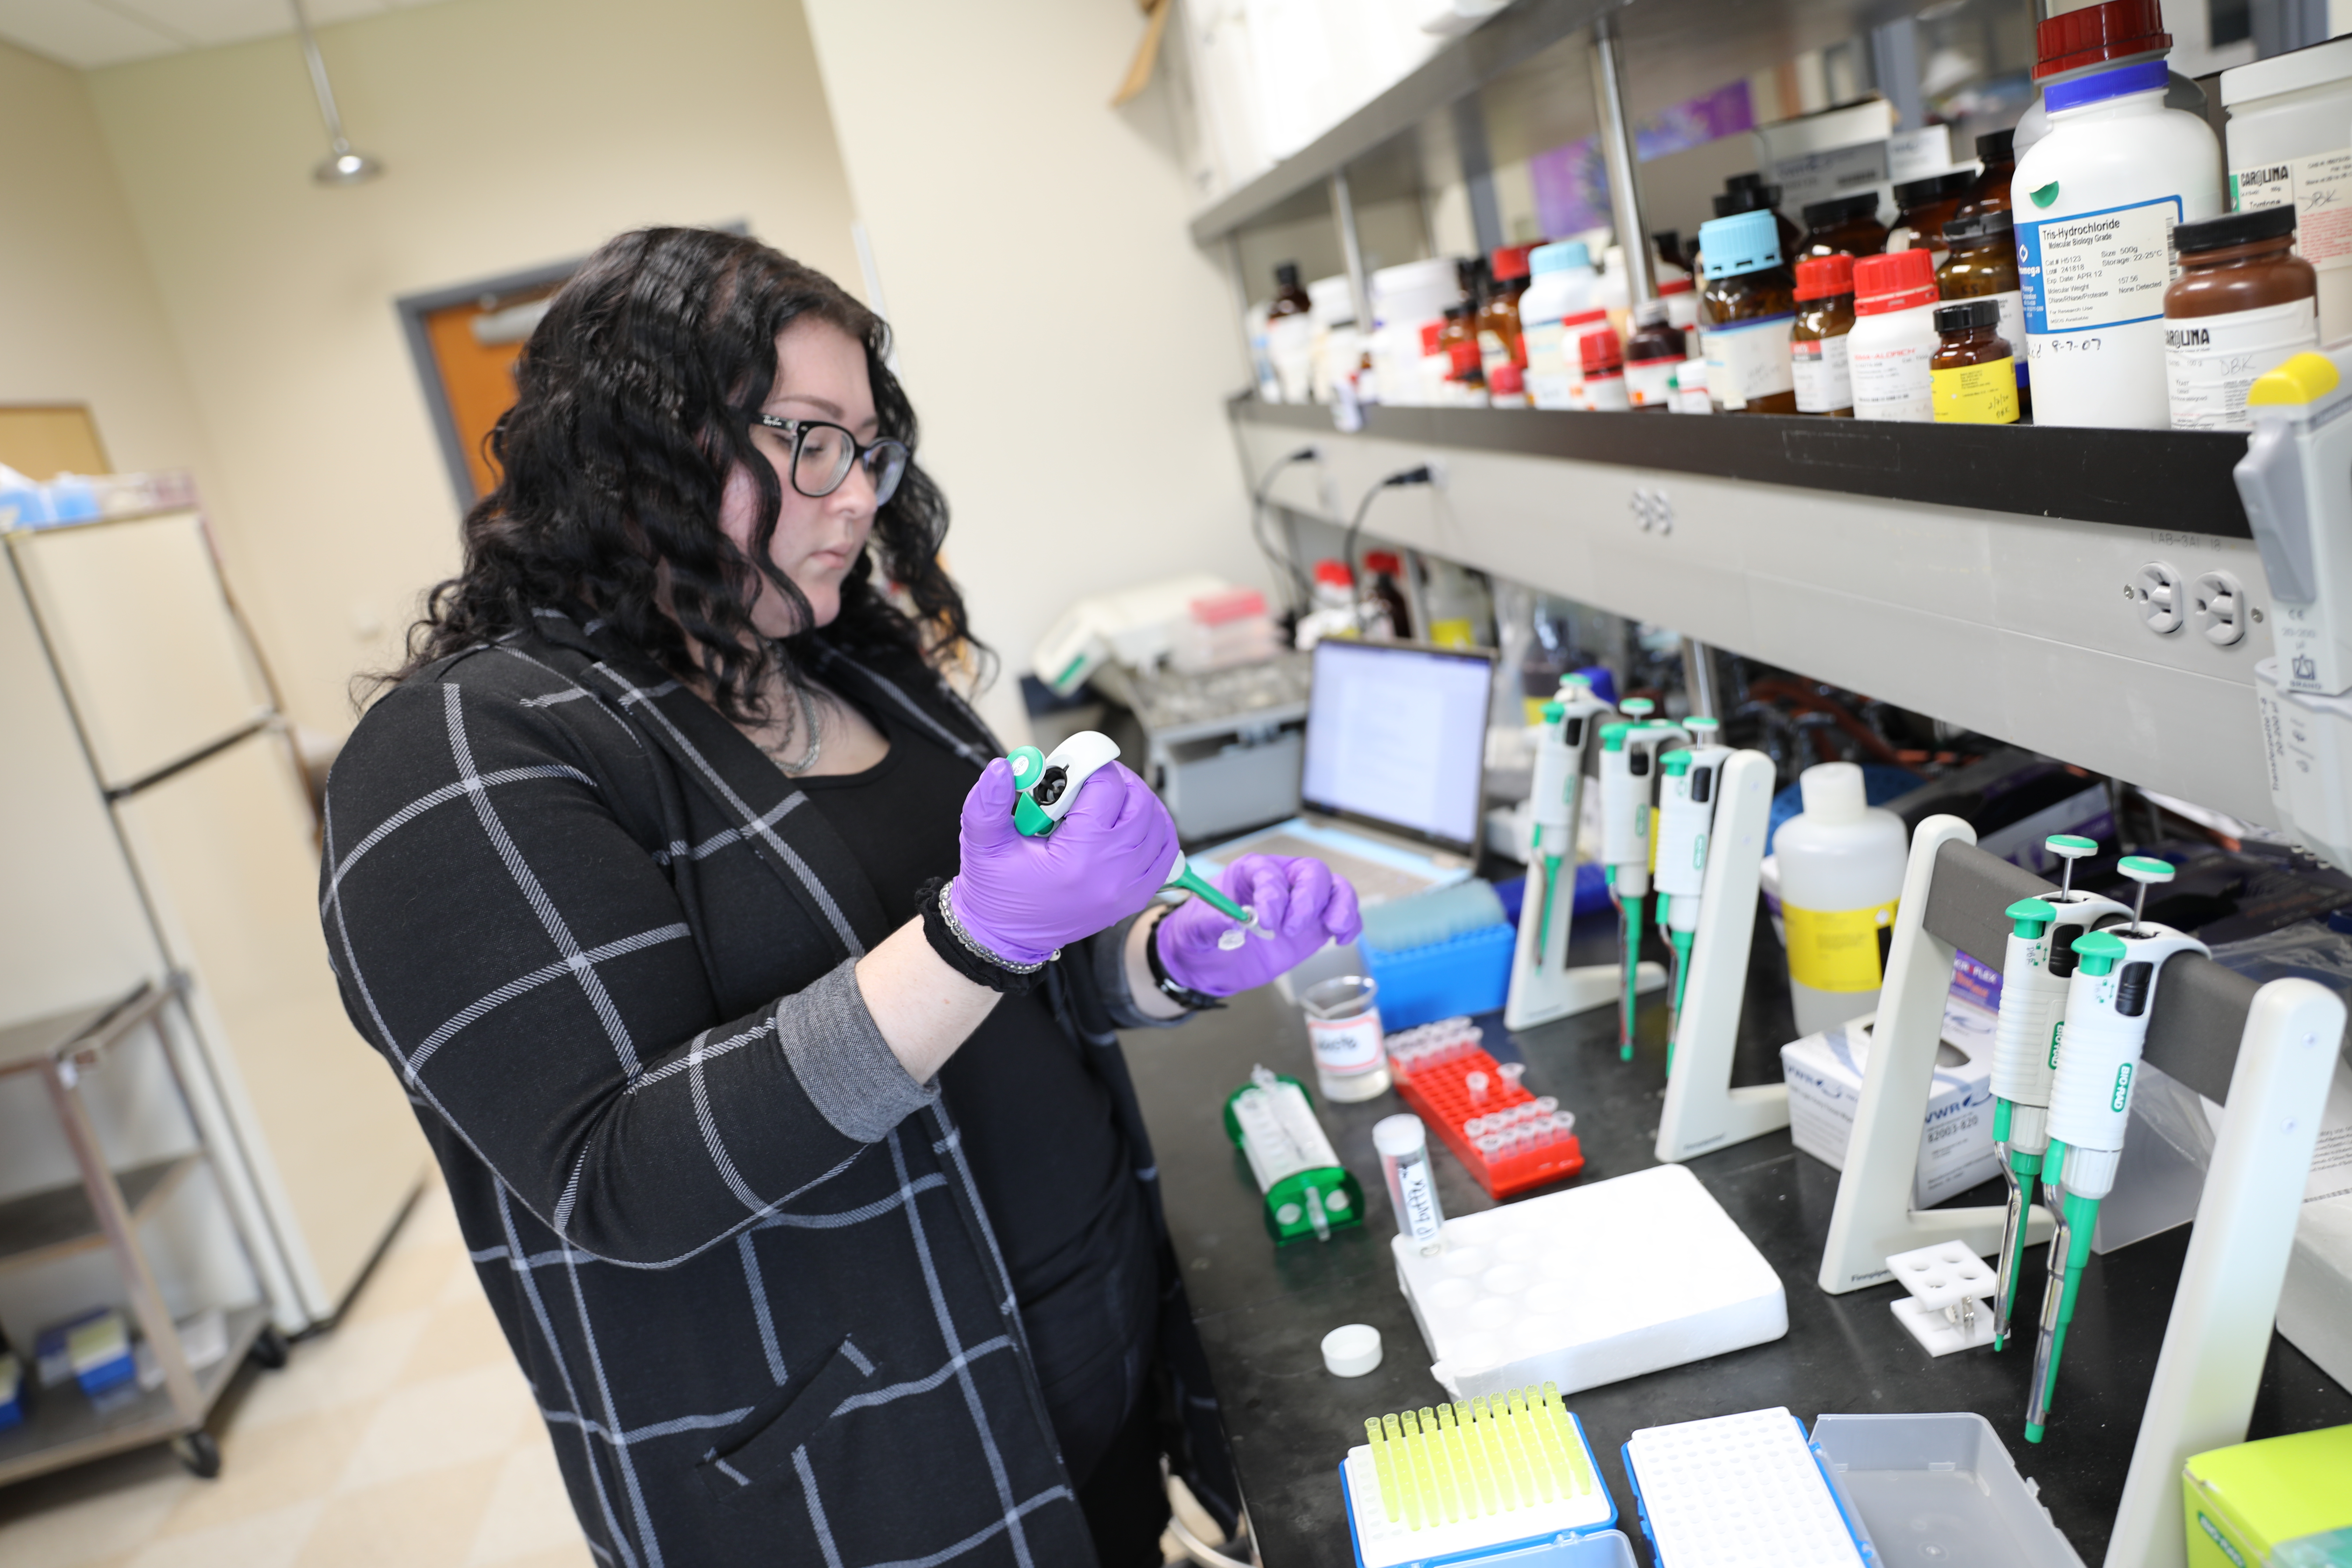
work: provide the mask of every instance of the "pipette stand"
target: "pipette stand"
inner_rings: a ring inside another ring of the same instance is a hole
[[[1675,1019],[1674,1056],[1654,1152],[1662,1162],[1680,1162],[1789,1125],[1790,1113],[1785,1082],[1733,1089],[1729,1081],[1749,962],[1775,775],[1770,759],[1754,750],[1740,750],[1724,761],[1718,772],[1698,925],[1694,935],[1682,1009]]]
[[[2283,978],[2259,987],[2249,1009],[2228,1089],[2228,1100],[2105,1563],[2108,1568],[2174,1568],[2185,1563],[2180,1481],[2184,1463],[2191,1455],[2243,1442],[2263,1370],[2328,1089],[2346,1024],[2345,1004],[2315,982]]]
[[[1616,963],[1567,967],[1565,961],[1572,913],[1573,862],[1564,858],[1559,872],[1560,885],[1550,900],[1550,931],[1538,933],[1546,904],[1541,887],[1540,856],[1530,863],[1527,890],[1523,897],[1504,1018],[1506,1028],[1516,1031],[1616,1003],[1622,994],[1622,968]],[[1667,981],[1664,966],[1646,960],[1639,964],[1636,985],[1643,994],[1661,989]],[[1538,963],[1539,936],[1543,961]]]
[[[1818,1280],[1824,1292],[1841,1293],[1884,1282],[1891,1277],[1887,1257],[1956,1240],[1980,1257],[1998,1254],[2007,1218],[2004,1205],[1915,1209],[1910,1206],[1921,1137],[1958,947],[1927,931],[1925,921],[1941,845],[1954,840],[1973,847],[1974,830],[1959,817],[1937,815],[1923,821],[1914,833],[1859,1100]],[[2055,1226],[2048,1208],[2037,1204],[2029,1212],[2027,1246],[2047,1242]]]

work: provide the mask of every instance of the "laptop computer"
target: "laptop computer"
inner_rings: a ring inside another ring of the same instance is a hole
[[[1466,879],[1474,869],[1482,826],[1486,730],[1496,663],[1488,651],[1404,643],[1325,639],[1315,649],[1303,746],[1300,816],[1192,855],[1194,863],[1214,873],[1246,853],[1314,857],[1349,878],[1365,905],[1391,900]]]

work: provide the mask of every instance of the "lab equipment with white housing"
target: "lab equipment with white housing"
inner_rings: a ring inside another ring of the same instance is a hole
[[[2275,655],[2255,667],[2273,800],[2282,826],[2315,854],[2352,870],[2352,345],[2299,354],[2257,379],[2248,396],[2254,428],[2234,477],[2263,560],[2271,596],[2268,616]]]

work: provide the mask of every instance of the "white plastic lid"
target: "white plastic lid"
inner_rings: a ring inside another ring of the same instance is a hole
[[[1318,323],[1327,326],[1354,321],[1356,313],[1348,278],[1344,274],[1313,280],[1307,284],[1311,315]]]
[[[1868,807],[1863,773],[1856,764],[1843,762],[1819,763],[1803,771],[1799,780],[1804,815],[1830,823],[1849,823],[1860,821]]]
[[[1423,1152],[1427,1142],[1424,1125],[1417,1114],[1399,1113],[1385,1118],[1376,1123],[1373,1131],[1376,1152],[1390,1158],[1402,1158]]]
[[[2352,35],[2221,71],[2220,88],[2224,107],[2336,82],[2352,77]]]
[[[1370,1373],[1380,1365],[1382,1358],[1382,1344],[1379,1331],[1373,1326],[1360,1323],[1344,1325],[1330,1331],[1321,1341],[1321,1352],[1327,1370],[1339,1377],[1358,1377]]]

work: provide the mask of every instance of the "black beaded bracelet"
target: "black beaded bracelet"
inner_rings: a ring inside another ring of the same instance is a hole
[[[1217,1010],[1228,1005],[1224,999],[1187,987],[1174,979],[1165,968],[1158,945],[1158,936],[1168,917],[1164,912],[1156,919],[1145,941],[1147,962],[1156,987],[1162,995],[1191,1011]]]
[[[1001,994],[1017,995],[1031,992],[1044,977],[1046,963],[1019,967],[985,950],[962,930],[949,907],[946,889],[950,879],[938,878],[924,884],[917,895],[926,940],[950,967],[968,980]]]

